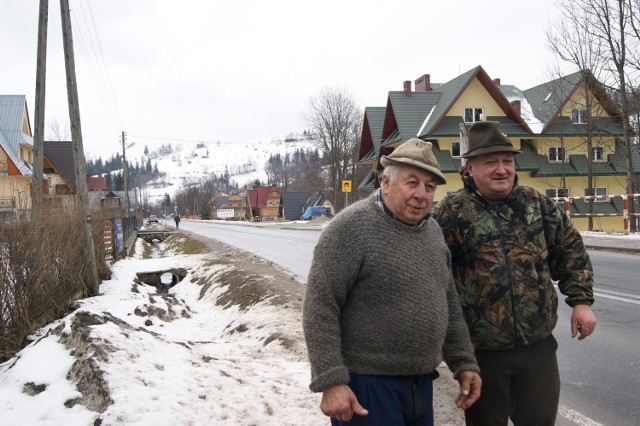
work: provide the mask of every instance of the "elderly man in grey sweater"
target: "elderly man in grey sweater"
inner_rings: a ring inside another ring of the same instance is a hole
[[[443,357],[460,385],[460,393],[455,402],[460,409],[467,409],[480,395],[481,381],[467,327],[462,315],[450,268],[450,254],[438,225],[429,213],[437,184],[446,182],[432,151],[432,144],[418,139],[411,139],[398,147],[391,155],[382,157],[381,162],[385,168],[381,188],[371,196],[352,205],[336,216],[324,230],[315,249],[303,305],[303,326],[311,367],[311,391],[323,392],[321,409],[334,425],[426,425],[433,425],[433,379],[437,378],[437,367]]]

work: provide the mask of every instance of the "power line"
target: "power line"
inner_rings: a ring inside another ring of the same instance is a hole
[[[108,118],[114,129],[123,129],[124,125],[120,114],[109,73],[97,26],[91,6],[87,1],[87,7],[89,11],[90,19],[89,19],[81,1],[77,1],[82,14],[73,13],[72,17],[76,25],[78,39],[94,82],[98,93]],[[83,17],[83,27],[79,22]],[[87,30],[84,33],[83,28]]]

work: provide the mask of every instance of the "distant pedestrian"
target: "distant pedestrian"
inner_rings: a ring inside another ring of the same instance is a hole
[[[176,229],[179,229],[179,224],[181,220],[180,216],[178,215],[177,214],[174,218],[175,223],[176,227]]]

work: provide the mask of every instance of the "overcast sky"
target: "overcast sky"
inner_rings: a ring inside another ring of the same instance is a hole
[[[553,56],[546,46],[545,29],[557,10],[553,0],[521,1],[496,0],[439,2],[420,0],[331,0],[317,1],[281,0],[208,1],[202,0],[70,0],[84,146],[86,157],[102,155],[105,159],[121,149],[121,131],[127,132],[127,141],[152,147],[173,141],[234,142],[280,138],[308,127],[300,115],[323,87],[336,87],[350,92],[359,106],[385,106],[388,90],[401,90],[403,82],[430,73],[432,82],[445,82],[480,64],[492,78],[527,89],[549,79]],[[37,40],[39,0],[0,0],[0,94],[26,94],[32,126],[34,117]],[[51,139],[51,122],[56,121],[68,129],[59,1],[50,1],[46,91],[46,137]]]

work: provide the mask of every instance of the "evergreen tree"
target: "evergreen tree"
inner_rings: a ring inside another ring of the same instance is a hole
[[[119,173],[117,173],[114,179],[114,189],[119,191],[124,189],[124,180],[123,175],[120,171]]]
[[[169,208],[171,204],[171,200],[169,194],[167,193],[165,193],[162,203],[162,207],[165,208]]]

